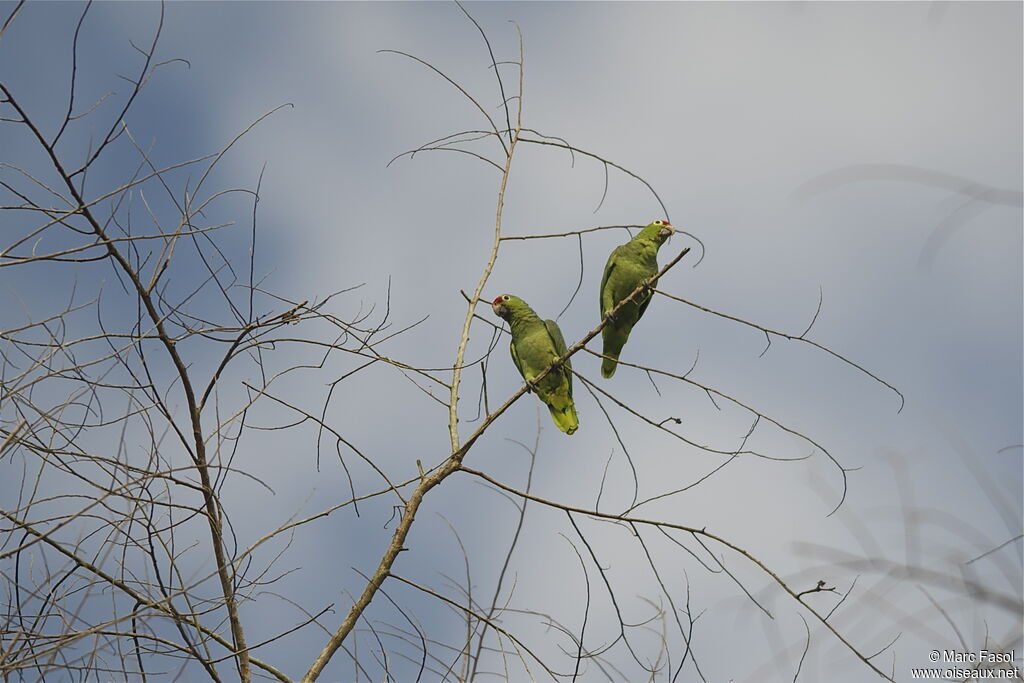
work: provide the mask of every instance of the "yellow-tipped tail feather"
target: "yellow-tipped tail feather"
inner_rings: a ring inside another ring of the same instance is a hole
[[[558,411],[549,405],[549,410],[553,420],[557,427],[566,434],[571,435],[577,431],[579,425],[577,416],[574,405],[570,404],[564,411]]]

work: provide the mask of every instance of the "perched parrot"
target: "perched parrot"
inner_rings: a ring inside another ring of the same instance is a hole
[[[609,313],[644,281],[655,276],[658,272],[657,253],[661,245],[676,231],[668,221],[655,220],[628,242],[619,246],[613,250],[604,269],[600,292],[600,308],[602,317],[608,317]],[[601,370],[603,377],[609,378],[614,375],[621,350],[628,338],[633,327],[645,312],[652,297],[651,291],[642,291],[609,320],[602,330],[604,359]],[[651,287],[656,286],[658,280],[652,280]]]
[[[559,429],[570,436],[578,429],[578,420],[572,396],[572,382],[571,363],[567,358],[562,367],[555,367],[535,385],[532,379],[566,352],[567,348],[562,333],[554,321],[541,319],[523,300],[515,296],[504,294],[492,300],[492,308],[496,315],[509,323],[512,338],[510,349],[513,362],[528,385],[548,407],[554,422]]]

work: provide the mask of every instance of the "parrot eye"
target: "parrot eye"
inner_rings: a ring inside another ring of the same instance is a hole
[[[502,300],[504,301],[508,301],[510,297],[508,295],[504,295],[503,297],[502,295]]]

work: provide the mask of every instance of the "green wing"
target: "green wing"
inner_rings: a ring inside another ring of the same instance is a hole
[[[560,357],[564,355],[567,351],[567,346],[560,329],[554,321],[545,319],[544,323],[555,349],[556,354]],[[564,362],[565,369],[562,371],[564,376],[569,379],[568,390],[569,396],[572,397],[571,370],[572,369],[571,360],[567,358]]]
[[[526,380],[526,373],[525,373],[515,345],[514,340],[510,345],[510,350],[511,354],[514,364],[522,377]],[[528,383],[528,392],[533,390],[530,389]]]
[[[620,247],[615,248],[610,255],[604,270],[600,287],[601,303],[601,316],[604,317],[605,311],[613,308],[619,302],[606,302],[606,298],[610,298],[610,293],[607,292],[606,287],[611,274],[615,267],[616,255]]]
[[[638,294],[637,299],[643,298],[643,300],[638,311],[637,320],[641,318],[654,297],[652,292],[642,292]],[[657,280],[652,281],[652,288],[657,286]]]
[[[545,319],[544,323],[550,337],[553,342],[556,354],[560,357],[564,355],[567,351],[567,346],[560,329],[554,321]],[[571,359],[566,359],[564,365],[571,369]]]

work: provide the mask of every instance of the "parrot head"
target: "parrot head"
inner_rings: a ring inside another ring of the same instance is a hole
[[[511,316],[510,304],[514,306],[514,302],[519,300],[518,298],[508,294],[504,294],[495,298],[492,302],[492,309],[497,316],[503,319],[508,320]]]
[[[656,227],[656,234],[659,244],[662,243],[676,232],[676,228],[666,220],[662,220],[658,219],[651,223],[648,227],[651,228]]]

